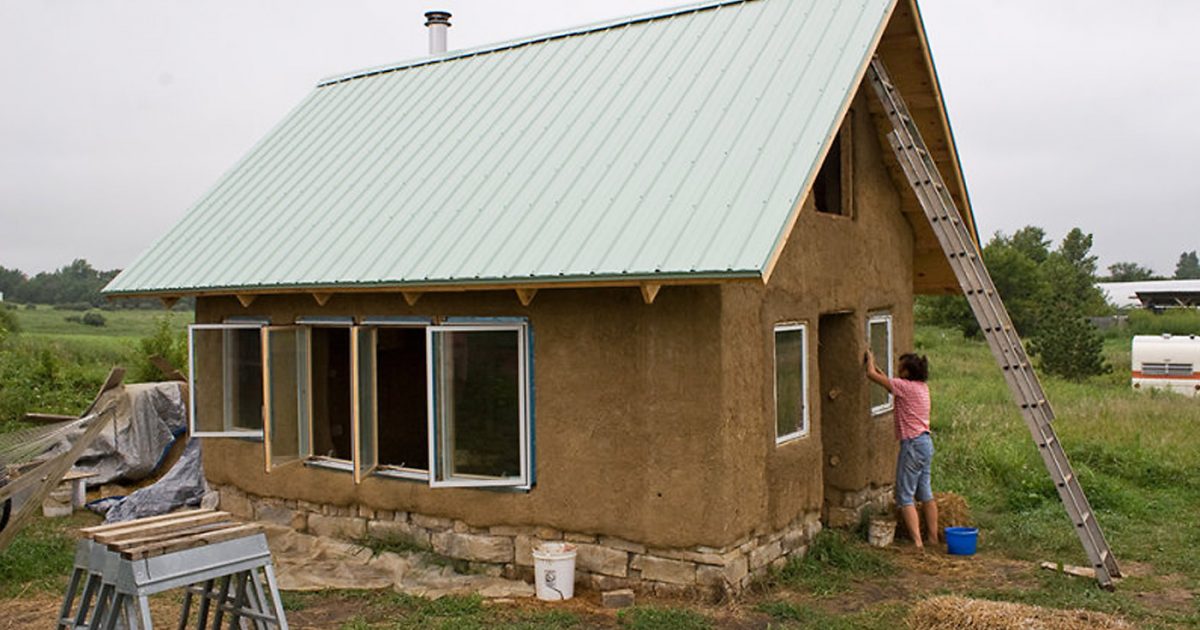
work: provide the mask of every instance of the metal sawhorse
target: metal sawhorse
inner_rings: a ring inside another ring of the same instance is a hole
[[[74,571],[66,591],[55,628],[62,630],[114,630],[121,628],[144,630],[153,629],[148,596],[176,588],[185,589],[178,628],[187,628],[194,598],[198,598],[196,621],[199,628],[207,628],[211,612],[213,630],[219,629],[228,613],[230,627],[288,630],[265,537],[257,526],[234,522],[227,513],[208,510],[196,510],[81,530],[84,537],[77,545]]]

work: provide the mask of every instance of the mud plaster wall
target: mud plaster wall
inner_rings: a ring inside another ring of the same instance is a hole
[[[897,354],[912,348],[912,229],[900,211],[900,198],[886,170],[866,101],[866,92],[861,89],[854,99],[851,113],[853,165],[853,218],[816,213],[811,199],[807,199],[767,286],[731,285],[722,286],[722,414],[736,453],[745,460],[739,470],[749,473],[738,480],[747,496],[757,498],[748,519],[768,529],[780,528],[801,514],[821,507],[826,489],[834,493],[893,483],[895,450],[891,413],[871,417],[865,375],[843,384],[842,396],[856,398],[862,411],[835,435],[822,439],[821,405],[827,389],[817,368],[819,352],[846,352],[858,357],[865,351],[866,315],[884,309],[893,314],[893,341]],[[806,437],[775,445],[773,325],[791,321],[807,322],[809,329],[809,379],[810,433]],[[860,333],[857,347],[818,348],[820,314],[850,310]],[[839,462],[835,468],[827,464],[835,454]]]
[[[290,323],[300,316],[422,315],[427,316],[528,316],[534,349],[536,485],[530,492],[432,488],[422,482],[370,476],[357,486],[349,473],[293,463],[266,474],[261,441],[208,438],[204,444],[204,466],[210,480],[262,496],[420,513],[462,520],[474,527],[505,525],[544,525],[568,531],[608,535],[664,547],[723,546],[751,532],[750,512],[740,505],[749,496],[733,480],[750,475],[745,458],[733,456],[720,411],[720,289],[709,287],[665,287],[652,305],[644,304],[637,289],[544,290],[525,308],[512,291],[427,294],[412,308],[397,294],[337,294],[322,308],[308,295],[263,295],[245,309],[233,298],[202,298],[197,303],[197,322],[218,322],[229,316],[269,316],[274,324]],[[197,391],[201,413],[215,411],[221,401]]]

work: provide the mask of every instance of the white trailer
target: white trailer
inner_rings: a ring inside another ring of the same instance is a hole
[[[1165,334],[1160,336],[1140,335],[1134,337],[1132,343],[1132,388],[1137,389],[1160,388],[1192,396],[1200,396],[1200,335],[1176,336]]]

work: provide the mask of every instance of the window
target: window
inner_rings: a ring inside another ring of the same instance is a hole
[[[189,326],[189,389],[191,400],[191,435],[199,437],[229,436],[240,437],[261,437],[263,432],[263,350],[260,323],[230,323]],[[220,409],[208,404],[198,409],[195,403],[198,392],[203,392],[205,401],[220,401]]]
[[[892,337],[892,318],[890,314],[880,313],[868,317],[867,330],[867,341],[877,363],[890,380],[894,375],[894,363]],[[875,415],[885,413],[893,408],[893,395],[877,383],[869,382],[871,413]]]
[[[427,354],[425,325],[382,325],[374,329],[375,397],[376,428],[378,444],[377,456],[379,469],[407,476],[428,477],[429,459],[427,381]]]
[[[812,193],[816,210],[822,213],[849,217],[852,213],[850,141],[849,121],[852,116],[848,115],[845,123],[834,139],[814,181]]]
[[[434,327],[427,321],[370,319],[357,326],[345,319],[300,320],[296,326],[268,326],[262,323],[193,326],[191,332],[194,434],[201,436],[263,436],[267,471],[297,459],[352,472],[356,483],[372,473],[428,480],[434,486],[529,486],[532,480],[528,328],[524,320],[454,321]],[[196,413],[197,391],[201,400],[221,405],[222,413]]]
[[[776,429],[776,444],[808,435],[808,422],[807,391],[808,380],[807,367],[807,345],[806,326],[802,324],[780,324],[775,326],[774,335]]]
[[[429,327],[428,332],[430,374],[429,449],[433,462],[432,485],[525,485],[529,476],[527,452],[528,430],[525,335],[524,326],[457,325]]]

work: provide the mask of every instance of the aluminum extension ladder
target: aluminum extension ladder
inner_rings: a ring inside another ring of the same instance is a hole
[[[1054,414],[1017,333],[988,273],[977,246],[952,198],[902,97],[892,82],[881,60],[876,56],[869,65],[868,76],[893,127],[888,140],[952,268],[1021,412],[1091,563],[1100,586],[1111,591],[1114,579],[1121,576],[1117,563],[1052,426]]]

